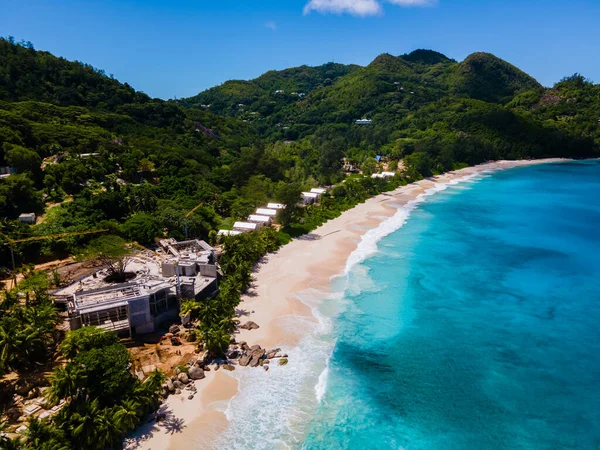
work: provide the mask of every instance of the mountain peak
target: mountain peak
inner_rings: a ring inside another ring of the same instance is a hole
[[[401,55],[401,58],[405,60],[413,63],[417,63],[430,64],[430,65],[447,62],[451,62],[454,61],[441,53],[436,51],[425,49],[418,49],[407,54]]]
[[[512,97],[519,92],[534,89],[539,89],[543,87],[532,77],[511,64],[490,53],[478,52],[470,55],[456,67],[452,79],[455,91],[459,93],[468,95],[473,98],[486,101],[497,102],[502,102],[507,98]]]

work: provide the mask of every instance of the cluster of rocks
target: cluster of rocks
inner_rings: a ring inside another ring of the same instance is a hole
[[[184,390],[191,391],[187,398],[192,400],[197,391],[196,387],[192,380],[199,380],[205,378],[205,370],[211,370],[207,367],[204,367],[197,362],[192,364],[188,363],[187,371],[183,371],[178,367],[175,371],[175,375],[167,379],[163,386],[161,394],[165,399],[170,394],[181,394]]]
[[[238,364],[241,366],[257,367],[258,366],[263,367],[265,371],[268,371],[271,360],[278,358],[278,365],[284,365],[288,363],[287,355],[280,355],[281,348],[268,350],[264,349],[259,345],[254,345],[250,347],[245,341],[231,346],[227,356],[231,359],[238,359]]]
[[[196,342],[196,333],[192,331],[188,331],[180,325],[171,325],[168,332],[161,339],[161,345],[164,340],[169,341],[171,345],[176,346],[182,345],[183,341],[190,342]]]

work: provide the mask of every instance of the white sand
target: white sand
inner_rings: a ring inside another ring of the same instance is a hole
[[[243,313],[240,321],[252,320],[261,326],[256,330],[241,330],[236,337],[237,341],[247,341],[249,345],[259,344],[265,348],[295,345],[301,337],[285,329],[283,318],[294,315],[312,319],[311,310],[293,295],[310,287],[328,291],[331,277],[343,272],[349,255],[354,251],[365,233],[396,213],[397,209],[439,183],[444,183],[488,170],[497,170],[561,160],[555,159],[530,161],[504,161],[492,162],[459,170],[418,182],[372,198],[326,223],[307,236],[295,240],[267,257],[254,276],[256,286],[251,295],[243,296],[240,308]],[[198,392],[194,400],[187,400],[188,391],[180,396],[170,396],[162,407],[170,415],[164,424],[149,424],[136,431],[138,438],[129,443],[128,448],[159,450],[185,448],[209,448],[212,440],[228,426],[224,413],[228,402],[237,392],[237,381],[222,369],[217,372],[208,372],[206,379],[197,381]],[[235,366],[237,370],[261,370],[253,368]]]

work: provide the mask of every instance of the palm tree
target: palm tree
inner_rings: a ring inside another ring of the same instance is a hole
[[[123,436],[135,428],[140,422],[140,415],[141,406],[136,402],[132,400],[126,400],[120,405],[115,407],[114,416],[114,424]]]
[[[90,401],[81,401],[76,404],[73,411],[67,416],[65,422],[68,426],[72,439],[73,448],[97,449],[112,448],[119,445],[121,433],[115,425],[112,408],[101,408],[97,399]]]
[[[64,368],[56,368],[50,377],[51,386],[47,391],[47,397],[51,402],[56,403],[62,399],[75,397],[79,392],[80,386],[85,386],[86,380],[86,375],[84,371],[76,365],[72,363],[68,363]]]
[[[222,355],[227,349],[229,345],[231,336],[226,332],[221,329],[217,328],[205,328],[201,331],[203,340],[209,353],[214,357],[218,357]]]
[[[5,434],[4,430],[6,429],[7,425],[5,422],[0,422],[0,448],[4,450],[22,450],[21,442],[19,438],[12,439]]]
[[[64,434],[61,429],[53,426],[48,422],[32,418],[28,422],[28,427],[22,442],[26,449],[37,450],[67,450],[70,448],[65,439]]]

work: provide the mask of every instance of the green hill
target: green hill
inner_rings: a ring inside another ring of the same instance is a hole
[[[170,101],[155,100],[87,65],[67,60],[0,38],[0,167],[11,166],[17,173],[0,180],[0,215],[8,219],[5,232],[24,227],[14,220],[22,212],[46,213],[48,204],[64,202],[27,233],[48,234],[102,227],[112,228],[128,238],[148,242],[163,231],[181,239],[185,213],[202,201],[203,206],[188,220],[190,233],[205,237],[222,223],[246,217],[255,207],[271,199],[281,198],[289,185],[308,187],[342,181],[342,157],[359,166],[372,167],[374,155],[382,155],[391,165],[403,158],[412,178],[497,158],[524,158],[548,156],[582,157],[599,155],[600,87],[576,75],[546,90],[521,71],[491,55],[475,53],[460,63],[432,50],[418,50],[402,56],[382,54],[365,67],[336,64],[271,71],[252,81],[229,81],[189,99]],[[23,250],[29,257],[66,252],[81,244],[80,238],[68,243],[35,242]],[[359,118],[371,119],[369,126],[354,123]]]
[[[521,70],[489,53],[473,53],[457,66],[451,78],[452,85],[456,92],[476,99],[493,102],[505,102],[521,92],[533,89],[542,89],[541,84]]]
[[[319,88],[330,85],[339,78],[356,70],[359,66],[328,63],[320,66],[304,66],[277,71],[270,71],[253,80],[248,81],[236,80],[228,81],[192,97],[180,100],[181,105],[187,107],[205,107],[216,113],[243,117],[252,116],[252,113],[257,113],[263,116],[274,114],[286,105],[299,101],[305,95]]]

